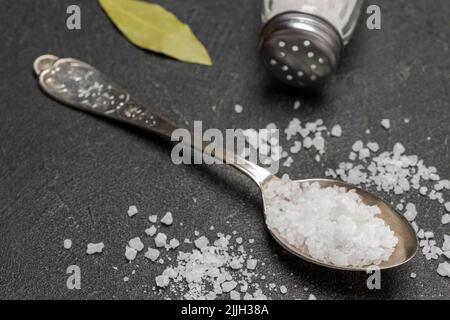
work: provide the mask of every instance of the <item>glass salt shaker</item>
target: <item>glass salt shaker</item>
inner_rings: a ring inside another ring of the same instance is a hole
[[[349,42],[361,12],[363,0],[263,0],[263,7],[262,18],[264,25],[261,33],[260,44],[260,49],[264,62],[270,73],[283,82],[296,87],[307,87],[320,84],[337,69],[344,46]]]

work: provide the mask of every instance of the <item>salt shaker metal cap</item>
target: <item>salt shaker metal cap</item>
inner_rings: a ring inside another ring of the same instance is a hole
[[[262,20],[264,24],[260,39],[260,51],[265,65],[271,74],[286,84],[297,87],[308,87],[321,84],[336,70],[339,64],[344,46],[348,43],[355,27],[361,11],[362,0],[264,0]]]

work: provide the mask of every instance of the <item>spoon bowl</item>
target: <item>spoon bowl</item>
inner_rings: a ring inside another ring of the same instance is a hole
[[[371,206],[377,206],[382,212],[377,216],[382,219],[390,228],[398,239],[398,243],[388,261],[383,262],[376,266],[381,270],[397,267],[410,261],[415,255],[418,249],[418,245],[416,233],[406,218],[385,202],[376,196],[362,189],[341,181],[326,179],[307,179],[303,180],[297,180],[291,182],[300,184],[309,183],[318,183],[321,188],[334,187],[332,186],[343,187],[348,191],[353,190],[358,194],[364,204]],[[299,247],[291,245],[288,241],[283,238],[278,231],[269,229],[272,236],[282,247],[291,253],[307,261],[321,266],[339,270],[352,271],[366,271],[370,266],[361,267],[343,266],[339,266],[324,262],[313,257],[309,253],[306,245]],[[271,180],[267,180],[261,187],[265,214],[266,214],[266,198],[264,195],[264,188]]]

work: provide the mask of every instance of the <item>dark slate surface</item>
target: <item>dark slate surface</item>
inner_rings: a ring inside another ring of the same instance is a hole
[[[447,0],[421,1],[376,1],[383,9],[382,31],[368,31],[361,22],[351,45],[347,49],[339,72],[321,94],[307,95],[299,91],[283,89],[269,80],[258,58],[257,47],[260,1],[215,1],[183,0],[159,1],[189,24],[208,49],[214,61],[213,68],[177,62],[136,48],[117,32],[95,1],[16,0],[2,2],[0,13],[1,28],[0,101],[0,298],[59,298],[68,299],[105,298],[148,299],[164,297],[151,292],[154,276],[162,271],[163,266],[147,263],[142,255],[130,266],[124,260],[124,246],[131,237],[143,234],[148,214],[171,210],[182,225],[172,226],[167,233],[182,239],[197,229],[211,235],[207,228],[213,224],[217,231],[228,232],[236,230],[245,238],[256,238],[254,255],[267,263],[263,270],[269,282],[288,285],[288,295],[270,294],[272,298],[305,298],[310,291],[320,299],[363,299],[450,298],[450,281],[436,275],[437,262],[427,262],[420,254],[408,265],[382,273],[382,290],[370,291],[365,287],[366,275],[326,270],[297,259],[284,252],[265,232],[258,191],[251,182],[234,170],[221,166],[174,166],[170,161],[170,150],[165,143],[143,134],[63,107],[40,93],[31,68],[34,59],[44,53],[75,57],[91,63],[129,90],[138,100],[181,125],[203,119],[205,126],[221,128],[248,127],[260,128],[273,121],[284,127],[294,115],[304,121],[322,118],[329,125],[340,123],[346,134],[329,145],[323,166],[314,162],[314,154],[305,152],[300,155],[292,168],[281,170],[299,178],[323,176],[325,167],[334,167],[345,158],[355,139],[376,140],[386,149],[400,140],[412,154],[418,154],[427,164],[436,166],[443,177],[449,178],[449,74],[450,6]],[[403,197],[416,202],[420,211],[419,224],[434,231],[440,240],[446,230],[439,222],[443,207],[414,195]],[[75,2],[82,7],[82,31],[68,31],[65,26],[66,7]],[[74,291],[67,290],[65,269],[72,264],[80,265],[82,273],[82,290]],[[96,256],[86,256],[86,243],[103,241],[106,246],[104,253]],[[379,127],[382,118],[392,118],[393,127],[389,134]],[[140,213],[130,220],[125,214],[130,204],[139,206]],[[64,238],[71,238],[75,244],[69,252],[61,247]],[[246,107],[239,116],[231,110],[236,102]],[[302,100],[303,107],[296,112],[291,108],[296,99]],[[121,280],[134,269],[138,270],[127,284]],[[379,194],[387,199],[399,201],[399,197]],[[409,278],[411,271],[418,274],[416,281]],[[367,128],[373,130],[369,138],[364,135]],[[403,123],[403,118],[411,118],[410,125]]]

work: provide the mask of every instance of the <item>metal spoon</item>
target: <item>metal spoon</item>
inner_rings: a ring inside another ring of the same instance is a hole
[[[113,83],[93,67],[83,62],[69,58],[61,59],[52,55],[45,55],[36,59],[33,66],[35,72],[39,77],[39,84],[43,91],[53,98],[65,104],[80,110],[130,124],[168,138],[177,127],[171,123],[159,117],[147,109],[142,107],[132,99],[128,93]],[[314,179],[310,180],[299,180],[298,183],[310,182],[318,182],[321,187],[337,186],[356,191],[365,204],[378,206],[381,210],[380,216],[393,230],[399,241],[394,252],[388,261],[378,265],[380,269],[392,268],[403,264],[412,259],[418,248],[416,234],[407,220],[382,200],[363,190],[343,182],[324,179]],[[224,149],[222,154],[211,155],[240,170],[252,179],[259,187],[262,193],[265,209],[267,206],[267,198],[264,191],[269,182],[279,179],[267,170]],[[364,271],[368,268],[352,267],[342,267],[323,262],[311,257],[306,247],[295,247],[291,245],[275,230],[270,230],[271,234],[278,243],[286,249],[297,256],[315,264],[336,269],[352,271]],[[206,144],[194,138],[190,146],[205,153]]]

